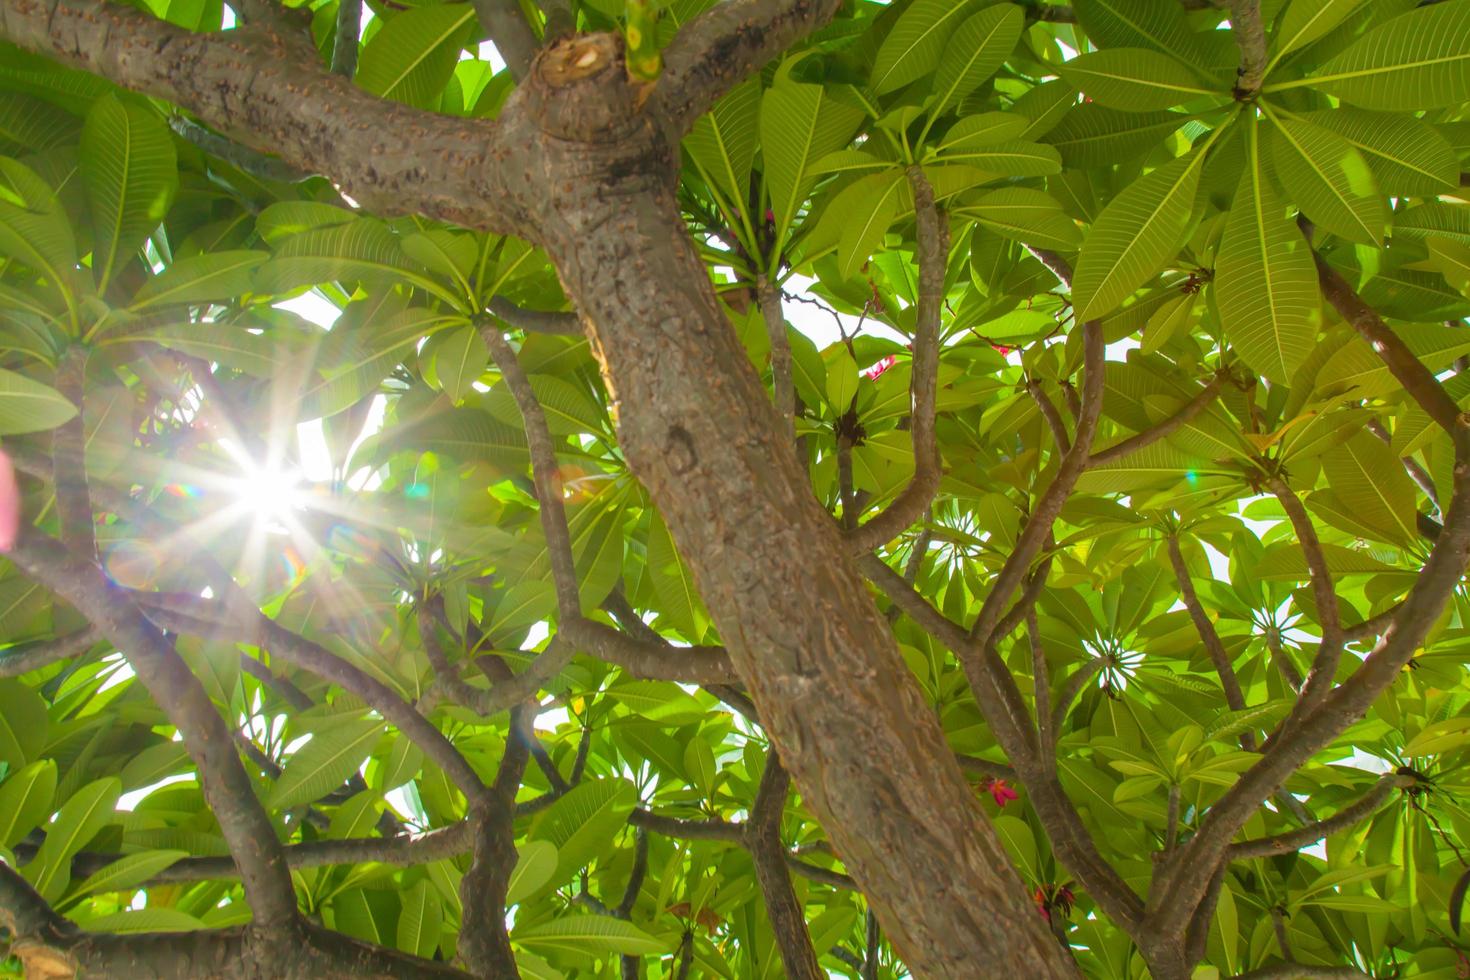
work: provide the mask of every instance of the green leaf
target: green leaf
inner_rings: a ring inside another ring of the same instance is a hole
[[[1059,173],[1061,169],[1060,155],[1053,147],[1032,142],[1012,141],[970,148],[966,147],[948,151],[942,158],[945,163],[965,164],[997,175],[1016,176],[1041,176]]]
[[[871,88],[880,95],[893,91],[922,77],[935,69],[949,40],[957,31],[968,8],[966,4],[945,0],[915,0],[898,18],[878,49],[870,76]]]
[[[279,334],[253,332],[239,325],[214,321],[201,321],[190,324],[163,328],[133,335],[128,339],[148,341],[259,378],[290,377],[300,366],[300,360],[304,353],[300,344],[291,343]]]
[[[443,917],[442,902],[427,878],[420,880],[401,894],[401,910],[397,926],[396,943],[399,949],[422,958],[430,958],[438,947]]]
[[[711,746],[702,738],[697,736],[689,740],[684,751],[684,767],[692,786],[700,792],[701,796],[708,798],[712,792],[714,781],[718,771]]]
[[[8,763],[12,770],[17,770],[38,759],[46,743],[48,720],[46,702],[33,690],[16,679],[0,678],[0,762]]]
[[[826,401],[835,416],[840,416],[848,411],[858,390],[859,380],[857,363],[845,348],[839,347],[830,350],[823,356],[827,366],[826,377]]]
[[[1431,195],[1457,187],[1459,168],[1453,147],[1432,127],[1415,117],[1399,114],[1375,112],[1344,106],[1304,114],[1303,118],[1342,137],[1362,154],[1377,180],[1380,190],[1389,195]]]
[[[373,718],[337,721],[332,726],[316,731],[308,742],[287,760],[270,796],[269,805],[271,809],[279,810],[314,802],[341,786],[366,760],[383,730],[383,721]]]
[[[1187,235],[1193,210],[1203,154],[1196,152],[1171,161],[1130,184],[1099,215],[1084,243],[1073,277],[1073,300],[1079,321],[1089,320],[1113,311],[1136,289],[1155,276],[1175,256]]]
[[[55,288],[60,288],[70,280],[70,272],[77,259],[75,239],[69,219],[51,188],[33,171],[18,161],[0,156],[0,251],[46,274]]]
[[[529,832],[530,840],[547,840],[557,848],[558,861],[554,883],[563,882],[607,849],[625,824],[637,801],[637,793],[632,783],[624,779],[605,778],[584,781],[567,792],[537,817]]]
[[[1450,284],[1470,298],[1470,245],[1442,236],[1429,236],[1426,241],[1431,261]]]
[[[193,916],[174,908],[160,907],[151,907],[123,911],[86,919],[81,923],[87,930],[100,933],[129,934],[168,932],[185,932],[204,929],[206,924]]]
[[[57,767],[54,759],[42,759],[13,771],[0,786],[0,848],[10,848],[23,839],[35,828],[43,824],[52,811],[57,781]]]
[[[729,94],[717,101],[708,113],[698,118],[683,144],[695,162],[730,204],[742,213],[748,207],[750,178],[758,143],[758,129],[762,89],[757,79],[751,79],[732,89]],[[746,215],[752,222],[755,216]]]
[[[1142,112],[1167,109],[1207,94],[1225,97],[1227,93],[1204,87],[1192,71],[1173,58],[1153,50],[1134,48],[1111,48],[1081,55],[1061,65],[1058,70],[1062,77],[1100,105],[1120,110]]]
[[[899,213],[902,192],[908,186],[901,171],[890,170],[862,178],[842,191],[829,205],[827,213],[842,220],[838,246],[839,274],[845,279],[855,276],[873,253],[881,246],[886,232]]]
[[[1324,229],[1349,240],[1372,245],[1381,244],[1386,226],[1386,211],[1371,170],[1362,155],[1345,139],[1328,130],[1297,117],[1272,114],[1274,124],[1267,136],[1277,173],[1288,194],[1310,218]]]
[[[533,926],[516,929],[512,934],[512,940],[518,945],[549,952],[604,953],[638,956],[657,955],[668,951],[666,944],[628,922],[607,916],[584,915],[559,918]]]
[[[1082,234],[1074,220],[1067,216],[1058,202],[1046,193],[1022,187],[1007,187],[985,193],[966,205],[954,209],[954,215],[975,220],[987,228],[1004,236],[1036,247],[1066,251],[1076,250],[1082,240]]]
[[[947,41],[936,70],[930,114],[936,118],[962,100],[995,72],[1014,49],[1024,26],[1023,8],[1013,4],[999,4],[984,9],[964,21]]]
[[[1412,738],[1405,743],[1402,754],[1406,757],[1419,757],[1440,754],[1470,743],[1470,718],[1458,717],[1430,723],[1426,725]]]
[[[514,905],[536,893],[551,880],[555,873],[558,862],[557,848],[551,842],[544,840],[529,840],[517,847],[517,862],[509,877],[506,904]]]
[[[1368,109],[1413,111],[1459,104],[1470,100],[1470,0],[1451,0],[1411,10],[1375,27],[1321,67],[1309,80],[1273,86],[1279,88],[1304,84]]]
[[[251,290],[254,279],[254,270],[270,257],[268,253],[248,250],[204,253],[175,261],[156,276],[146,281],[134,295],[130,309],[137,311],[170,304],[194,304],[206,301],[231,299]]]
[[[453,328],[439,335],[434,350],[434,372],[441,387],[453,403],[459,403],[473,388],[473,384],[485,371],[489,356],[488,349],[478,329],[467,325]]]
[[[468,3],[446,3],[411,8],[386,19],[362,50],[355,81],[368,92],[424,109],[436,108],[441,94],[454,72],[461,51],[476,23],[475,7]]]
[[[647,547],[647,566],[654,590],[659,599],[661,615],[665,617],[692,643],[701,642],[709,625],[709,618],[689,570],[680,557],[672,537],[660,515],[654,512]]]
[[[1284,385],[1289,384],[1295,372],[1311,352],[1321,323],[1321,299],[1309,246],[1272,189],[1261,158],[1259,140],[1252,135],[1248,143],[1247,164],[1218,250],[1213,288],[1225,334],[1237,354],[1258,374]]]
[[[88,114],[82,131],[79,166],[90,204],[94,234],[93,270],[100,290],[104,289],[123,265],[132,259],[169,209],[178,186],[177,162],[171,134],[162,119],[153,110],[109,96],[99,99]]]
[[[45,840],[32,860],[22,868],[22,873],[48,902],[54,902],[63,895],[70,881],[71,858],[104,827],[116,820],[114,809],[121,791],[120,781],[115,776],[91,782],[76,792],[61,808],[47,830]]]
[[[1170,55],[1186,65],[1200,64],[1202,60],[1202,46],[1185,18],[1182,7],[1176,4],[1156,2],[1152,0],[1076,0],[1073,4],[1078,22],[1092,41],[1101,48],[1152,48]]]
[[[1293,0],[1287,8],[1279,25],[1271,36],[1272,63],[1326,35],[1362,6],[1364,0]]]
[[[845,147],[863,117],[862,110],[830,99],[821,86],[797,83],[779,78],[762,97],[759,122],[760,139],[775,225],[775,244],[779,248],[817,178],[812,164],[828,154]]]
[[[79,129],[76,120],[68,114],[60,112],[45,102],[17,92],[2,92],[0,96],[0,152],[10,153],[17,149],[44,151],[56,146],[73,142]]]
[[[257,268],[256,290],[266,293],[287,293],[305,286],[314,286],[335,281],[387,287],[407,282],[442,300],[454,309],[463,309],[465,299],[420,271],[403,250],[396,237],[381,221],[360,217],[348,223],[305,230],[281,240],[270,260]]]
[[[68,421],[78,413],[76,407],[56,390],[14,372],[0,369],[0,436],[50,430]]]
[[[1381,539],[1400,545],[1411,545],[1417,540],[1416,521],[1416,489],[1389,446],[1365,431],[1360,431],[1321,456],[1323,471],[1332,490],[1360,524],[1376,531]]]
[[[154,850],[125,856],[97,871],[71,890],[71,897],[76,898],[96,893],[120,891],[131,889],[143,884],[188,855],[184,850]]]
[[[1045,141],[1057,149],[1064,163],[1070,167],[1088,167],[1107,166],[1136,157],[1156,146],[1186,123],[1191,117],[1182,113],[1160,112],[1125,112],[1090,103],[1075,105],[1046,136]]]

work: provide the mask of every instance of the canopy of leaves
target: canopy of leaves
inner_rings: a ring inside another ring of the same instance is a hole
[[[1449,520],[1457,448],[1422,396],[1362,329],[1376,321],[1459,409],[1470,402],[1470,0],[1261,0],[1261,76],[1239,90],[1245,31],[1212,5],[1161,0],[1075,0],[1071,6],[952,0],[862,1],[717,102],[684,139],[679,203],[754,371],[794,390],[796,443],[817,498],[850,527],[887,507],[915,477],[911,339],[923,329],[914,167],[932,187],[950,239],[941,292],[935,430],[943,477],[929,511],[878,552],[931,608],[891,607],[892,633],[1050,927],[1089,978],[1149,976],[1135,940],[1051,849],[1060,828],[1039,811],[982,714],[945,619],[963,635],[987,601],[1080,431],[1084,320],[1099,325],[1108,359],[1092,457],[1028,568],[1028,614],[993,649],[1056,754],[1056,777],[1103,861],[1141,899],[1161,854],[1186,844],[1293,711],[1304,683],[1347,682],[1365,663]],[[531,752],[517,783],[507,922],[522,976],[611,977],[629,960],[648,977],[782,975],[781,955],[743,826],[751,817],[771,745],[718,648],[722,638],[662,517],[621,456],[613,401],[546,254],[524,241],[414,217],[375,217],[333,188],[205,130],[176,108],[0,44],[0,437],[19,470],[25,523],[58,532],[52,432],[79,425],[98,555],[115,599],[155,621],[235,735],[257,797],[285,845],[300,910],[330,930],[427,959],[453,962],[469,924],[460,884],[470,864],[468,775],[492,781],[517,743]],[[1459,586],[1404,670],[1243,822],[1237,842],[1285,834],[1370,801],[1322,835],[1224,860],[1198,976],[1228,976],[1286,961],[1384,976],[1449,980],[1470,969],[1450,895],[1470,848],[1470,596]],[[223,832],[168,708],[150,695],[100,623],[3,560],[0,567],[0,854],[55,910],[88,931],[126,933],[227,928],[251,919]],[[370,4],[355,80],[370,93],[453,116],[494,118],[513,88],[468,3]],[[906,977],[905,964],[867,921],[867,903],[796,791],[778,819],[811,949],[832,976]],[[605,642],[564,638],[521,404],[493,347],[505,335],[546,419],[581,607]],[[709,0],[572,3],[578,31],[626,31],[643,71]],[[831,310],[846,333],[824,349],[784,324],[773,347],[763,314],[784,295]],[[197,32],[234,23],[218,0],[150,0],[137,6]],[[324,62],[340,44],[337,0],[303,5]],[[61,393],[63,363],[85,352],[83,404]],[[1314,675],[1335,631],[1343,654]]]

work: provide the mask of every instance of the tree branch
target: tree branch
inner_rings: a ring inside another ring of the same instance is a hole
[[[1344,640],[1340,620],[1339,606],[1334,584],[1314,525],[1297,495],[1280,477],[1272,477],[1267,486],[1282,505],[1294,530],[1310,572],[1314,599],[1322,635],[1317,654],[1302,686],[1299,709],[1306,712],[1322,702],[1335,682]]]
[[[381,214],[422,213],[444,220],[482,227],[504,221],[503,196],[492,187],[498,171],[492,159],[500,127],[493,121],[442,116],[377,98],[321,66],[305,30],[282,35],[269,23],[252,24],[218,34],[195,34],[127,6],[95,0],[5,0],[0,3],[0,39],[185,108],[216,130],[240,135],[254,149],[276,153],[289,164],[305,172],[326,174],[357,201]],[[436,180],[424,180],[424,160],[437,159]]]
[[[792,364],[791,353],[779,288],[772,284],[764,274],[757,279],[758,300],[763,316],[769,339],[774,403],[783,423],[783,429],[794,441],[795,391],[792,379]]]
[[[664,69],[654,91],[655,110],[675,136],[681,137],[718,98],[786,49],[827,22],[841,6],[841,0],[725,0],[688,22],[663,52]]]
[[[514,328],[529,332],[555,335],[580,336],[583,332],[579,315],[573,312],[544,311],[527,309],[501,297],[493,297],[487,302],[486,310]]]
[[[1339,314],[1367,341],[1403,388],[1438,425],[1450,434],[1456,446],[1458,458],[1463,456],[1466,428],[1458,406],[1433,375],[1396,334],[1359,296],[1336,269],[1314,250],[1313,254],[1323,295]]]
[[[1381,777],[1360,800],[1343,809],[1333,816],[1287,832],[1269,837],[1243,841],[1231,844],[1227,853],[1229,861],[1278,855],[1296,851],[1315,843],[1368,817],[1378,810],[1394,790],[1406,789],[1414,785],[1413,777],[1390,773]]]
[[[1047,394],[1039,381],[1028,379],[1026,389],[1035,402],[1051,432],[1059,453],[1065,454],[1070,450],[1071,442],[1062,418],[1055,404]]]
[[[56,639],[25,645],[19,645],[0,650],[0,678],[19,676],[45,667],[56,662],[80,656],[103,639],[102,633],[95,626],[89,625],[80,630]]]
[[[1221,389],[1222,379],[1218,374],[1173,415],[1160,422],[1156,425],[1122,441],[1091,454],[1087,466],[1093,467],[1121,459],[1174,433],[1198,416],[1212,404]]]
[[[1200,603],[1176,535],[1171,534],[1166,538],[1167,549],[1181,598],[1220,678],[1227,704],[1232,711],[1242,711],[1246,705],[1232,662],[1213,624]],[[1253,732],[1245,731],[1239,737],[1243,748],[1253,750],[1256,743]]]
[[[744,841],[753,858],[758,880],[781,959],[787,975],[795,980],[825,980],[826,974],[820,969],[803,914],[803,907],[793,888],[786,864],[787,852],[780,838],[780,824],[790,780],[774,750],[768,754],[749,821],[744,827]]]
[[[330,67],[332,73],[350,79],[354,78],[358,60],[361,35],[361,24],[363,0],[340,0],[335,25],[335,32]]]
[[[178,652],[130,603],[119,597],[94,563],[78,561],[50,537],[31,529],[24,529],[9,557],[22,571],[74,606],[125,655],[136,675],[181,734],[185,748],[199,771],[203,793],[237,864],[257,925],[267,928],[286,926],[297,919],[295,894],[276,833],[237,754],[232,732]]]
[[[916,469],[909,483],[883,511],[847,535],[850,549],[857,554],[870,552],[922,518],[930,506],[941,480],[941,466],[935,431],[940,324],[950,243],[948,223],[935,204],[934,191],[920,166],[909,166],[906,173],[913,194],[916,210],[919,277],[911,381],[911,435]]]
[[[539,44],[517,0],[472,0],[482,28],[486,31],[515,79],[520,82],[527,74],[539,48]]]
[[[1195,835],[1175,853],[1168,866],[1158,871],[1148,907],[1157,917],[1156,926],[1167,931],[1184,925],[1201,895],[1196,868],[1212,866],[1224,856],[1232,839],[1264,799],[1276,791],[1293,772],[1364,714],[1410,660],[1462,578],[1470,558],[1470,464],[1457,462],[1454,468],[1454,486],[1443,531],[1393,622],[1352,676],[1325,695],[1314,710],[1299,712],[1301,701],[1282,727],[1282,734],[1206,813]]]
[[[478,977],[515,977],[519,975],[505,927],[506,910],[505,905],[510,876],[516,864],[515,835],[515,798],[530,755],[525,739],[509,737],[494,781],[488,794],[472,807],[473,859],[460,884],[463,921],[471,927],[461,930],[458,948],[466,963]],[[512,709],[510,722],[513,731],[530,722],[525,705]]]
[[[1258,94],[1264,77],[1267,64],[1267,41],[1260,8],[1260,0],[1230,0],[1230,22],[1233,34],[1242,56],[1233,93],[1237,101],[1249,101]]]
[[[178,135],[204,152],[217,158],[245,173],[263,180],[287,183],[299,183],[315,175],[299,169],[278,158],[252,149],[216,133],[176,113],[169,120],[170,128]],[[341,10],[354,6],[353,0],[344,0]]]

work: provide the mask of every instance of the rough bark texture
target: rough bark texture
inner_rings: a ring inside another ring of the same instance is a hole
[[[743,679],[799,788],[883,920],[886,931],[917,976],[970,978],[1018,971],[1037,978],[1077,975],[1041,921],[1027,905],[1024,888],[980,810],[882,617],[790,452],[779,420],[718,302],[675,205],[673,148],[654,122],[636,113],[640,88],[627,82],[611,39],[589,37],[547,51],[501,118],[510,133],[526,117],[525,141],[537,144],[539,166],[505,169],[516,218],[531,223],[588,326],[619,421],[620,445],[667,520]],[[558,207],[541,209],[550,186]]]

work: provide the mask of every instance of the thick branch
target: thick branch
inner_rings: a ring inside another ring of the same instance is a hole
[[[825,980],[826,974],[820,969],[803,914],[803,907],[793,888],[786,864],[786,850],[780,839],[780,822],[791,779],[774,751],[768,754],[766,764],[745,830],[745,842],[751,853],[779,953],[787,975],[795,980]]]
[[[472,809],[473,861],[461,881],[460,891],[465,927],[460,934],[458,951],[477,976],[514,978],[520,976],[505,928],[506,900],[510,876],[517,862],[514,843],[515,797],[530,755],[525,739],[507,738],[503,757],[489,794]],[[510,722],[513,730],[529,723],[526,706],[512,709]]]
[[[1267,63],[1267,40],[1260,8],[1260,0],[1230,0],[1230,24],[1241,54],[1234,94],[1238,101],[1248,101],[1258,94],[1264,77]]]
[[[73,633],[52,640],[0,650],[0,677],[15,677],[37,670],[56,662],[81,655],[101,640],[103,635],[96,627],[89,625]]]
[[[913,193],[916,209],[919,279],[911,380],[911,433],[915,464],[914,477],[888,507],[848,536],[851,549],[859,555],[868,552],[890,540],[925,515],[941,481],[941,466],[935,431],[940,322],[944,298],[944,285],[949,249],[949,228],[935,203],[934,191],[920,166],[909,166],[907,176]]]
[[[283,36],[265,22],[217,34],[194,34],[125,5],[88,0],[5,0],[0,3],[0,39],[185,108],[216,130],[237,135],[254,149],[275,153],[298,170],[329,175],[345,192],[379,214],[419,213],[484,228],[502,215],[500,195],[492,189],[497,124],[492,121],[441,116],[377,98],[321,66],[305,30]],[[424,160],[437,160],[434,180],[424,180]]]
[[[1413,777],[1389,773],[1381,777],[1362,798],[1330,817],[1282,834],[1234,843],[1228,850],[1229,860],[1274,856],[1296,851],[1315,843],[1368,817],[1378,810],[1394,790],[1408,788],[1414,784]]]
[[[487,302],[486,310],[512,327],[528,332],[558,335],[579,336],[583,333],[579,316],[572,312],[546,311],[527,309],[501,297],[494,297]]]
[[[481,25],[486,31],[517,82],[525,77],[536,54],[539,46],[536,38],[522,11],[519,0],[472,0]]]
[[[827,22],[841,6],[841,0],[726,0],[688,22],[662,54],[665,66],[654,93],[655,108],[675,135],[682,136],[719,97],[789,47]]]
[[[363,0],[340,0],[335,26],[335,33],[330,68],[333,73],[348,79],[354,78],[357,64],[360,44]]]
[[[276,833],[237,754],[233,734],[179,654],[132,604],[120,598],[95,564],[78,561],[51,538],[27,528],[8,557],[24,572],[73,605],[123,653],[141,682],[177,728],[199,773],[203,792],[237,865],[257,924],[266,927],[282,926],[297,919],[295,894]]]

